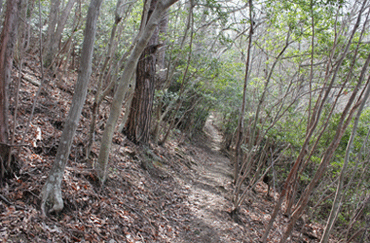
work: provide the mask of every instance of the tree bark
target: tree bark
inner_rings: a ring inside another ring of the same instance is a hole
[[[41,206],[42,213],[45,214],[46,207],[49,209],[48,212],[59,212],[64,208],[61,190],[61,184],[65,167],[70,151],[71,144],[77,128],[87,93],[87,87],[91,73],[93,52],[96,30],[96,25],[101,5],[104,0],[91,0],[89,8],[87,18],[83,45],[81,55],[81,61],[79,74],[75,89],[75,92],[72,99],[72,105],[68,114],[60,141],[56,157],[48,178],[41,192],[42,199]]]
[[[186,67],[184,71],[183,77],[180,85],[180,89],[179,93],[178,102],[176,109],[173,113],[173,118],[162,140],[158,142],[158,145],[163,145],[167,140],[175,124],[176,116],[179,110],[180,109],[184,99],[182,98],[181,94],[183,94],[185,87],[186,78],[188,74],[191,61],[193,48],[194,30],[194,12],[193,14],[194,6],[194,0],[191,0],[189,8],[190,8],[187,22],[190,27],[190,36],[189,49]]]
[[[156,7],[143,32],[141,33],[136,45],[133,50],[128,60],[123,72],[113,99],[110,114],[103,134],[99,156],[98,161],[96,166],[96,170],[99,178],[102,184],[104,183],[106,179],[107,163],[109,155],[113,134],[119,117],[122,104],[129,85],[130,81],[138,62],[138,60],[150,39],[153,33],[158,25],[163,13],[173,4],[179,0],[164,0],[159,2],[158,2]]]
[[[108,74],[107,75],[104,74],[108,68],[107,72],[110,73],[111,69],[111,65],[112,55],[114,51],[114,41],[116,34],[118,25],[121,21],[123,17],[123,0],[119,0],[116,5],[115,18],[115,22],[112,28],[110,38],[108,45],[108,49],[105,58],[105,60],[101,69],[99,78],[95,97],[94,102],[92,108],[92,118],[90,124],[90,129],[87,142],[86,151],[86,160],[88,160],[90,155],[91,149],[94,143],[95,131],[96,122],[100,107],[102,101],[105,96],[104,93],[102,96],[103,88],[103,80],[106,80],[108,78]]]
[[[135,90],[130,109],[127,123],[124,132],[131,141],[137,144],[147,145],[149,141],[151,120],[154,96],[156,67],[156,58],[155,54],[158,43],[159,30],[157,26],[154,32],[142,54],[141,55],[136,68],[136,83]],[[157,4],[158,0],[151,0],[150,7],[148,14],[148,20],[149,20]]]
[[[2,31],[0,37],[0,106],[0,179],[3,178],[6,171],[10,170],[10,165],[5,163],[8,159],[9,154],[8,135],[9,137],[8,128],[8,85],[11,79],[11,73],[13,62],[14,49],[16,40],[18,24],[19,12],[21,0],[8,0],[6,4],[6,10],[5,19]]]

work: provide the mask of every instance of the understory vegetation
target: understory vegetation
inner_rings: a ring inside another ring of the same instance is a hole
[[[370,30],[369,26],[370,4],[369,0],[301,0],[297,1],[255,0],[148,0],[140,1],[118,0],[9,0],[0,2],[1,19],[0,52],[0,212],[1,221],[0,236],[9,241],[26,242],[40,230],[40,241],[54,236],[56,240],[76,241],[179,242],[241,242],[244,234],[253,242],[369,242],[370,210],[369,142],[370,128],[370,110],[368,98],[370,93]],[[192,170],[198,177],[203,169],[215,176],[213,164],[226,169],[223,185],[212,184],[211,196],[222,195],[215,202],[227,202],[218,215],[238,224],[241,231],[224,230],[230,237],[212,238],[213,228],[202,221],[204,232],[198,234],[188,219],[194,205],[188,202],[190,195],[202,195],[197,191],[191,191]],[[271,191],[267,191],[268,217],[261,216],[261,225],[253,224],[253,203],[263,204],[261,194],[266,183]],[[6,217],[15,219],[18,212],[24,216],[19,228]],[[320,229],[313,233],[305,233],[304,228],[315,228]],[[68,230],[64,239],[53,235]],[[216,150],[210,144],[216,136]],[[71,215],[78,211],[90,216]],[[40,226],[31,228],[32,219]],[[107,227],[101,231],[98,224]]]

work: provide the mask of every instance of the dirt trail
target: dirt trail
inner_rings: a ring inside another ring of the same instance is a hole
[[[195,162],[192,168],[192,172],[187,174],[186,178],[182,178],[180,183],[188,189],[187,202],[193,218],[188,225],[189,228],[186,234],[179,240],[174,242],[221,243],[252,243],[259,242],[265,227],[269,220],[270,215],[273,210],[273,201],[264,197],[268,186],[263,183],[258,183],[255,193],[251,193],[247,201],[241,205],[238,215],[238,223],[231,218],[229,213],[232,207],[231,198],[231,194],[233,190],[232,181],[232,168],[230,160],[220,152],[220,147],[222,139],[221,135],[213,124],[214,117],[210,116],[205,125],[204,131],[205,135],[190,149],[196,154],[192,156]],[[310,226],[305,229],[304,232],[294,231],[291,242],[318,242],[319,238],[312,229],[317,226]],[[284,226],[287,222],[287,218],[280,215],[277,220],[275,225],[276,227],[270,235],[268,242],[277,242],[283,232],[283,228],[277,225]],[[297,229],[303,229],[300,225]]]
[[[220,153],[220,145],[222,137],[213,124],[213,117],[211,116],[207,121],[204,130],[206,136],[195,144],[194,150],[197,155],[192,157],[196,160],[196,165],[192,166],[194,170],[189,181],[185,181],[185,186],[189,188],[188,201],[192,214],[196,216],[195,220],[190,224],[189,234],[184,237],[186,242],[249,242],[251,241],[237,240],[235,237],[244,235],[240,231],[244,228],[232,221],[227,211],[231,208],[230,196],[231,188],[231,172],[232,170],[229,159]]]

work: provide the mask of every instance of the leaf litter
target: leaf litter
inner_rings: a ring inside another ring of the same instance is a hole
[[[94,92],[89,93],[72,147],[63,179],[62,190],[65,207],[60,214],[43,217],[40,211],[40,193],[55,158],[58,142],[62,132],[64,120],[70,106],[74,83],[77,79],[77,74],[71,73],[68,80],[53,80],[50,76],[38,100],[29,132],[25,136],[25,145],[19,150],[18,161],[20,169],[12,178],[4,182],[0,190],[0,195],[4,198],[0,202],[0,242],[128,242],[132,243],[161,242],[259,242],[273,208],[273,201],[266,200],[264,196],[267,186],[260,182],[255,191],[241,207],[237,223],[229,214],[232,208],[231,195],[233,188],[231,176],[231,161],[218,150],[221,136],[211,121],[207,121],[204,132],[191,141],[179,142],[179,136],[174,135],[164,147],[151,144],[151,149],[143,149],[131,143],[120,133],[115,134],[109,162],[108,179],[105,186],[101,189],[93,170],[85,160],[84,147],[87,137]],[[21,85],[17,124],[15,134],[16,140],[20,142],[29,116],[40,75],[31,69],[27,69],[28,79],[32,78],[34,82],[23,80]],[[292,237],[292,242],[318,242],[323,229],[321,225],[311,223],[296,229]],[[284,216],[280,215],[268,242],[278,242],[287,220]],[[96,141],[92,149],[93,161],[98,155],[102,126],[96,125]],[[101,109],[100,119],[108,118],[108,109]],[[101,106],[108,107],[111,99],[107,98]],[[14,110],[14,101],[10,102],[10,111]],[[28,60],[28,66],[32,66],[32,60]]]

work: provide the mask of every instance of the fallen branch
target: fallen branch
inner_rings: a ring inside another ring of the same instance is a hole
[[[34,85],[39,87],[41,84],[38,82],[29,78],[29,77],[22,75],[22,80],[26,81]]]

